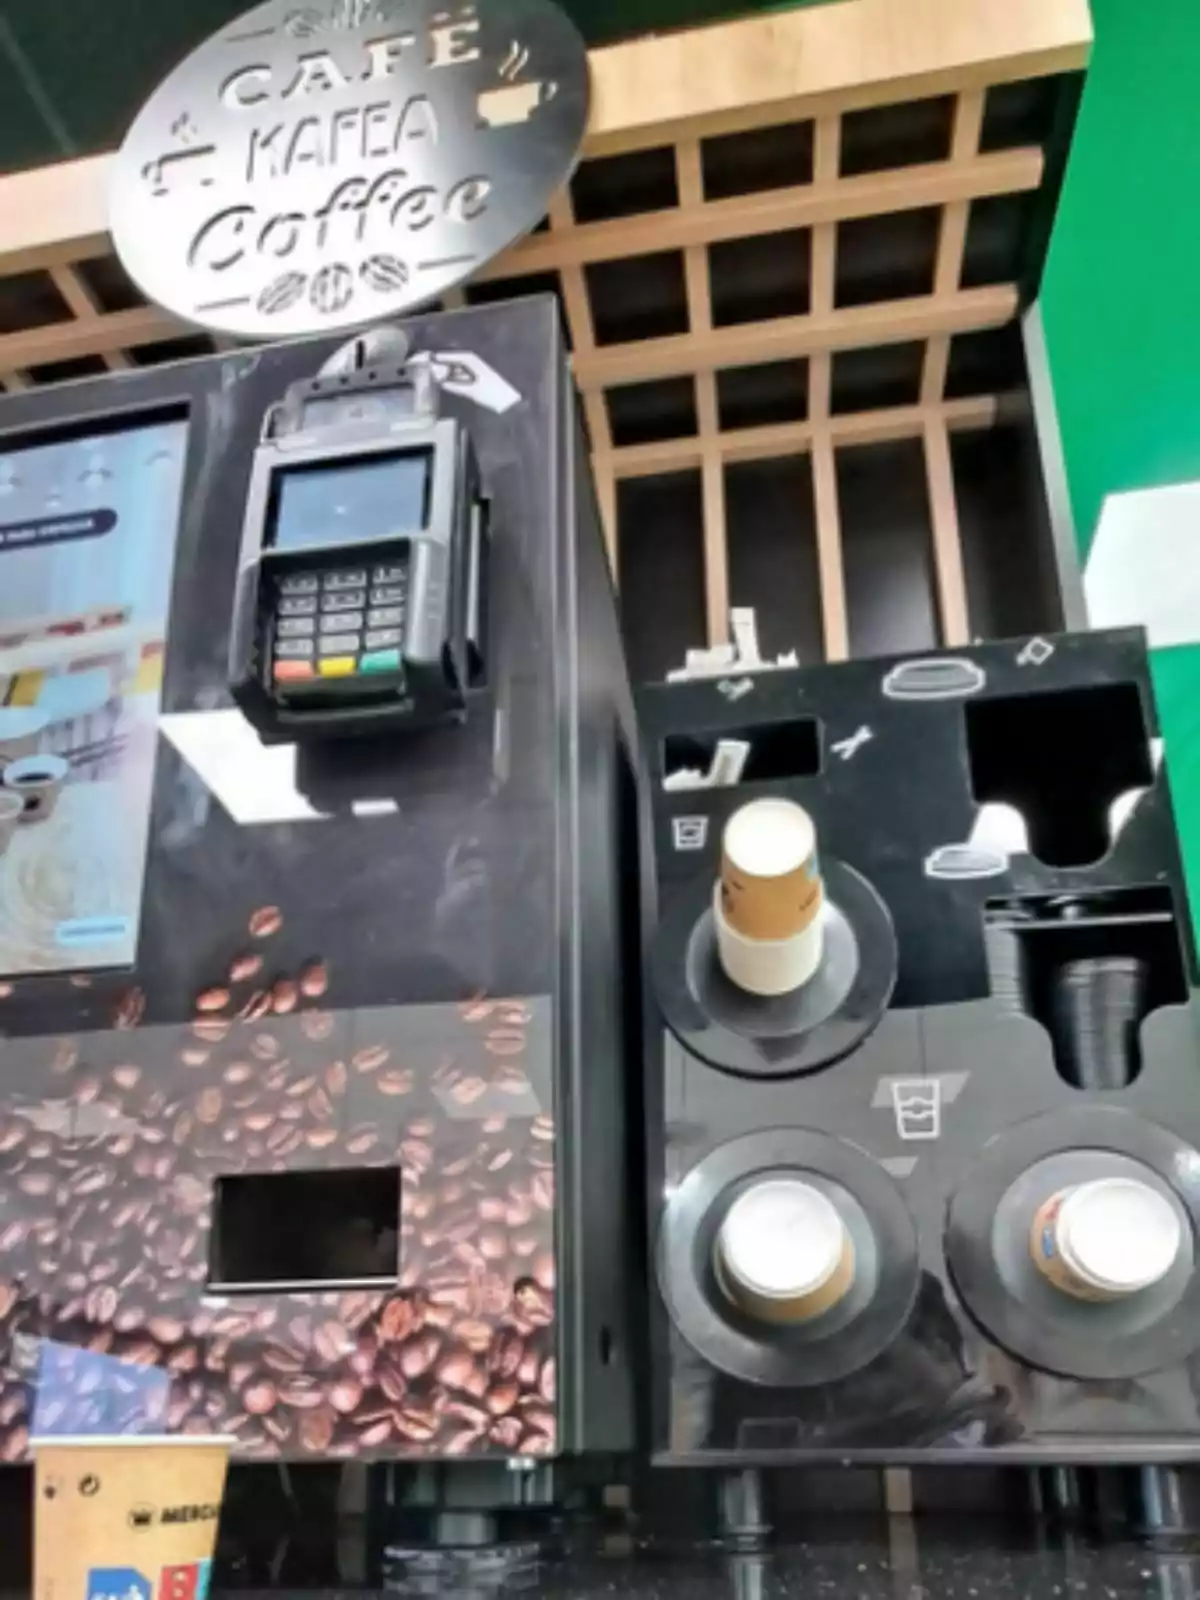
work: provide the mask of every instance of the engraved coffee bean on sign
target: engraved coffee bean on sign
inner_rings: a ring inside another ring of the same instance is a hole
[[[323,267],[314,275],[309,293],[310,302],[315,309],[326,315],[336,314],[348,305],[354,294],[354,283],[352,271],[345,263],[333,263]]]
[[[396,257],[385,253],[369,256],[361,265],[360,274],[364,282],[372,289],[380,293],[390,293],[404,288],[409,281],[410,273],[406,265]]]
[[[296,271],[290,271],[282,274],[266,286],[259,295],[256,304],[258,310],[267,315],[276,315],[288,310],[300,300],[308,284],[307,274]]]

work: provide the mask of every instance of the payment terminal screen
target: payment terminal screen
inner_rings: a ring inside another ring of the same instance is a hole
[[[303,550],[373,540],[420,531],[427,523],[432,452],[423,450],[290,469],[278,474],[273,531],[273,544],[279,550]]]

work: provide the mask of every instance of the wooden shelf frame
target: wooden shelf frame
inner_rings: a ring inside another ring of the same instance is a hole
[[[946,397],[952,340],[960,335],[1002,327],[1019,313],[1018,286],[1010,282],[963,285],[963,267],[972,205],[1039,190],[1048,164],[1041,148],[981,149],[988,93],[995,87],[1080,70],[1087,61],[1092,34],[1086,0],[844,0],[593,50],[593,113],[584,152],[586,161],[646,151],[669,151],[676,203],[597,221],[577,222],[570,192],[555,199],[548,224],[488,268],[479,281],[522,291],[528,280],[554,274],[569,329],[609,552],[615,571],[620,541],[617,486],[622,479],[686,471],[700,474],[708,642],[726,641],[729,594],[725,471],[731,463],[800,455],[810,456],[824,648],[830,660],[846,656],[849,644],[836,455],[848,446],[899,439],[918,439],[924,449],[938,615],[943,643],[963,643],[969,624],[950,446],[952,433],[992,426],[1002,396]],[[0,386],[16,391],[37,380],[37,368],[87,357],[116,372],[193,331],[148,304],[106,309],[79,268],[111,254],[104,207],[111,158],[99,156],[0,178],[0,279],[48,279],[62,306],[62,319],[0,321]],[[839,232],[845,224],[936,209],[941,217],[930,292],[867,304],[837,303]],[[807,312],[723,326],[714,315],[712,249],[742,239],[786,250],[799,231],[810,240]],[[687,331],[608,343],[598,338],[591,269],[666,253],[681,257]],[[944,160],[843,175],[845,118],[864,110],[931,98],[954,96],[952,135]],[[812,170],[793,184],[713,199],[706,194],[706,140],[801,122],[812,124]],[[832,400],[835,361],[841,352],[916,343],[923,347],[918,403],[837,415]],[[725,370],[799,360],[807,361],[806,419],[757,427],[722,428],[719,377]],[[609,398],[619,388],[671,379],[692,381],[696,427],[693,436],[632,445],[615,442]]]

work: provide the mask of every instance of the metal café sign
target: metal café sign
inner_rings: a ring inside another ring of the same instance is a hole
[[[550,0],[490,0],[449,8],[432,0],[266,0],[203,43],[157,88],[134,121],[116,159],[109,214],[116,248],[129,273],[150,299],[196,324],[236,336],[278,338],[361,326],[424,303],[462,282],[535,225],[576,162],[589,111],[586,47],[571,22]]]

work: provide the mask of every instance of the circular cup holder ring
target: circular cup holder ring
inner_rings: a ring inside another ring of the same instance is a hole
[[[728,978],[720,962],[712,910],[713,882],[706,875],[677,894],[661,920],[651,948],[651,973],[657,999],[667,1026],[687,1051],[713,1068],[746,1078],[787,1077],[821,1070],[853,1052],[877,1026],[890,1000],[897,974],[897,946],[891,918],[884,901],[866,879],[842,862],[824,857],[821,868],[825,887],[823,960],[814,978],[791,994],[766,998],[743,991]]]
[[[741,1381],[768,1387],[809,1387],[835,1382],[865,1367],[896,1339],[913,1309],[920,1280],[916,1230],[903,1195],[877,1162],[853,1145],[807,1129],[787,1128],[743,1136],[716,1148],[692,1170],[668,1200],[659,1234],[657,1264],[660,1287],[670,1315],[682,1336],[712,1366]],[[854,1248],[855,1272],[851,1287],[835,1305],[809,1320],[785,1325],[755,1320],[732,1303],[717,1280],[713,1254],[719,1228],[733,1203],[756,1182],[775,1177],[800,1177],[836,1205]]]
[[[1093,1106],[1035,1119],[1009,1128],[986,1147],[948,1203],[946,1255],[954,1286],[974,1321],[1013,1356],[1038,1369],[1064,1377],[1099,1380],[1136,1378],[1174,1365],[1200,1347],[1200,1275],[1195,1270],[1200,1220],[1200,1153],[1167,1130],[1124,1111]],[[1132,1179],[1153,1190],[1172,1206],[1181,1224],[1182,1245],[1170,1270],[1152,1286],[1115,1300],[1081,1300],[1055,1287],[1032,1263],[1029,1231],[1038,1209],[1057,1192],[1095,1179]]]

